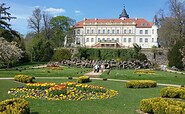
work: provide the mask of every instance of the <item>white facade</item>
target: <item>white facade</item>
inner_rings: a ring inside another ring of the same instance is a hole
[[[119,48],[126,48],[133,47],[134,42],[135,43],[139,45],[143,48],[150,48],[153,46],[158,46],[157,40],[158,36],[157,32],[158,28],[155,24],[154,26],[151,22],[148,22],[144,19],[136,19],[123,18],[119,19],[84,19],[83,21],[79,22],[75,25],[75,43],[77,46],[93,48],[98,48],[99,43],[102,44],[108,45],[109,43],[109,47],[114,44],[117,43],[118,46],[119,44]]]

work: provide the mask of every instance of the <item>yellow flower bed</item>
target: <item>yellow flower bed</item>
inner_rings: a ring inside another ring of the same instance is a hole
[[[155,71],[151,70],[135,70],[134,73],[139,74],[155,74]]]
[[[43,89],[29,89],[25,87],[21,88],[13,88],[8,91],[9,94],[14,96],[18,96],[24,98],[42,99],[53,100],[85,100],[102,99],[106,99],[111,98],[117,95],[118,93],[117,91],[109,89],[105,89],[107,88],[101,86],[97,86],[85,84],[80,84],[76,82],[66,82],[56,85],[53,86],[47,89],[41,90]]]

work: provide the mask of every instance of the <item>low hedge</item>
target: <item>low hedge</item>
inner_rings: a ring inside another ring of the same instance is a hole
[[[85,83],[90,82],[90,77],[88,76],[80,76],[77,80],[78,83]]]
[[[33,81],[34,77],[26,75],[15,75],[14,80],[17,81],[25,83],[33,83]]]
[[[185,102],[181,101],[171,100],[173,99],[159,98],[148,98],[150,99],[145,99],[141,100],[140,105],[140,110],[146,113],[155,114],[185,114]]]
[[[177,87],[164,87],[166,88],[162,88],[160,92],[161,97],[177,98],[180,98],[185,99],[185,88],[183,87],[175,88]]]
[[[4,101],[0,102],[0,114],[30,114],[30,109],[29,104],[26,100],[19,98],[15,98],[11,99],[8,99]]]
[[[127,88],[147,88],[156,87],[157,85],[156,81],[148,80],[133,80],[126,83],[126,85]]]

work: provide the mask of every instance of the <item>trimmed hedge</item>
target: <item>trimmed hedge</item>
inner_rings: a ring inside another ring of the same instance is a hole
[[[22,74],[18,75],[15,75],[14,80],[17,81],[24,83],[33,83],[33,81],[34,77],[26,75],[20,75]]]
[[[8,99],[4,101],[0,102],[0,114],[30,114],[30,109],[29,104],[26,100],[19,98],[15,98],[11,99]]]
[[[80,76],[77,80],[78,83],[85,83],[90,82],[90,77],[88,76]]]
[[[162,88],[160,92],[161,97],[177,98],[180,98],[185,99],[185,88],[183,87],[176,88],[174,87],[165,87],[167,88]]]
[[[157,98],[151,98],[147,99],[144,99],[140,101],[140,110],[146,113],[155,114],[185,114],[185,102],[181,101],[171,100],[173,99]]]
[[[156,81],[148,80],[132,80],[126,83],[126,85],[127,88],[147,88],[156,87],[157,85]]]

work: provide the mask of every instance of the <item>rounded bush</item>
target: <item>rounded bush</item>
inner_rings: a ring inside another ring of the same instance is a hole
[[[140,101],[140,110],[146,113],[155,114],[184,114],[185,110],[185,102],[181,101],[171,100],[173,99],[157,98],[150,98],[148,99],[144,99]]]
[[[0,113],[3,114],[30,114],[30,109],[29,104],[26,100],[19,98],[14,98],[12,99],[8,99],[1,102],[0,103]]]
[[[147,88],[156,87],[157,85],[156,81],[148,80],[133,80],[126,83],[126,85],[127,88]]]
[[[78,83],[85,83],[90,82],[90,77],[88,76],[80,76],[77,80]]]
[[[180,98],[185,99],[185,88],[183,87],[175,88],[177,87],[166,87],[162,89],[161,89],[160,93],[161,97],[177,98]]]
[[[15,75],[14,80],[17,81],[24,83],[32,83],[34,78],[34,77],[26,75],[20,75],[22,74],[18,75]]]

